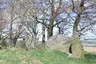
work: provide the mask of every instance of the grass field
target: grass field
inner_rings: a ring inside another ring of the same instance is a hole
[[[85,59],[76,59],[68,58],[67,54],[64,53],[56,50],[52,51],[51,51],[47,49],[42,49],[36,50],[28,51],[21,49],[12,50],[8,49],[4,49],[0,50],[0,64],[96,64],[96,55],[94,54],[85,54]]]

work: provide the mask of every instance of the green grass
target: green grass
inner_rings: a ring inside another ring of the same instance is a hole
[[[77,59],[69,58],[68,59],[67,54],[64,53],[56,50],[52,51],[51,51],[47,49],[42,49],[36,50],[28,51],[21,49],[15,50],[4,49],[0,50],[0,64],[24,64],[24,63],[21,62],[27,62],[25,64],[33,64],[31,62],[35,60],[38,61],[42,62],[42,64],[96,64],[96,55],[94,54],[87,54],[85,55],[85,59]]]

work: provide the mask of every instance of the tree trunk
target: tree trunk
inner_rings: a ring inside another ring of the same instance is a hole
[[[2,28],[0,28],[0,41],[2,38]]]
[[[84,52],[82,44],[80,40],[80,37],[78,31],[78,26],[81,18],[79,13],[78,15],[77,13],[77,17],[75,23],[74,21],[73,32],[72,38],[71,45],[72,43],[71,49],[72,47],[71,51],[72,50],[73,57],[78,58],[84,58]]]
[[[16,47],[17,40],[19,36],[18,34],[17,37],[16,35],[13,39],[13,43],[12,41],[13,44],[13,47]]]
[[[10,25],[10,44],[12,47],[12,38],[13,40],[12,35],[12,24],[13,24],[11,20]]]
[[[48,29],[48,40],[52,35],[53,37],[53,27],[49,26]]]
[[[42,38],[42,45],[46,46],[45,45],[45,27],[46,26],[42,25],[42,35],[43,33]]]
[[[12,6],[11,14],[10,23],[10,32],[9,30],[10,34],[9,32],[10,36],[10,45],[13,46],[13,34],[12,30],[14,30],[12,28],[13,24],[13,20],[14,14],[13,9],[14,11],[14,6]],[[12,3],[12,5],[13,5],[13,4]]]
[[[16,44],[17,40],[15,39],[13,43],[13,47],[16,47]]]
[[[59,26],[59,23],[57,26],[58,30],[58,34],[61,34],[60,28],[61,29]]]
[[[48,26],[48,40],[52,35],[53,37],[53,26],[54,20],[56,16],[56,10],[55,12],[54,2],[56,1],[52,0],[51,3],[51,15],[50,22]]]

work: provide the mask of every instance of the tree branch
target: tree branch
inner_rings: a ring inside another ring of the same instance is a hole
[[[62,22],[64,22],[64,20],[68,19],[66,18],[62,20],[53,25],[53,27],[61,23]]]
[[[48,28],[47,24],[38,20],[36,16],[36,21],[39,23],[43,24],[46,28]]]

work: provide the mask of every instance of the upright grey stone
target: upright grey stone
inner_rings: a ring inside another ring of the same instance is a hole
[[[54,35],[56,36],[52,36],[47,42],[47,45],[46,46],[52,50],[56,49],[57,50],[62,50],[64,52],[69,52],[70,42],[69,42],[71,38],[67,36],[61,35]]]

